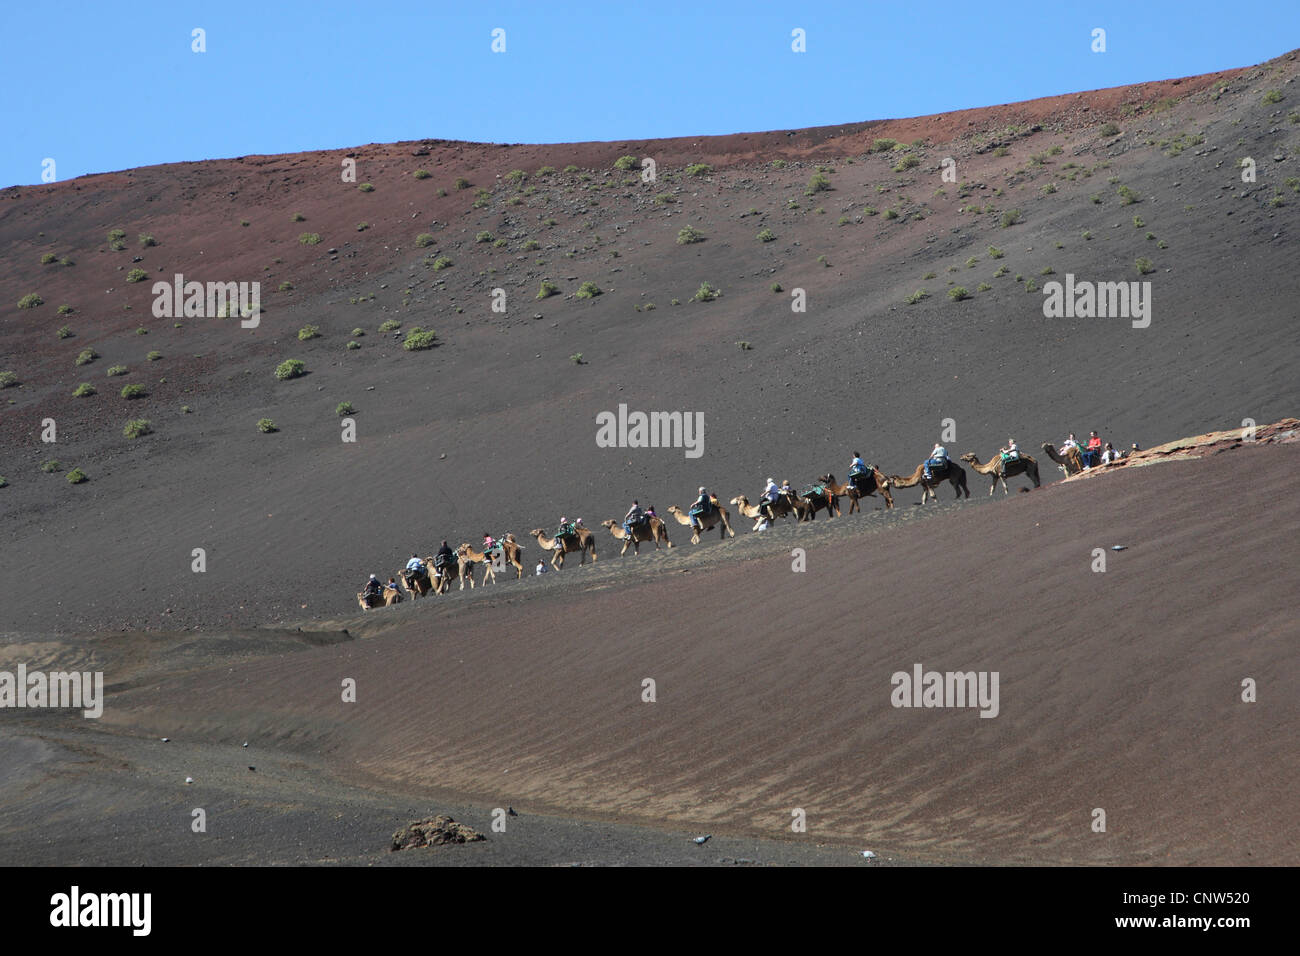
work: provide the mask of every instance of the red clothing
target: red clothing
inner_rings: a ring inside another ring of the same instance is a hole
[[[1100,438],[1096,436],[1091,436],[1086,446],[1089,451],[1099,451],[1102,447],[1102,442]]]

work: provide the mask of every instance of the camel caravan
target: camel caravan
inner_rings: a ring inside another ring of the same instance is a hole
[[[789,517],[797,524],[814,521],[820,511],[828,518],[842,516],[841,499],[849,499],[848,514],[862,511],[864,499],[880,497],[886,510],[894,508],[894,491],[921,486],[921,505],[938,500],[937,491],[945,482],[952,486],[956,500],[970,497],[965,468],[949,457],[945,447],[937,442],[930,454],[909,476],[885,475],[875,464],[868,464],[855,452],[845,481],[840,483],[830,471],[799,492],[787,480],[778,485],[771,477],[755,503],[742,493],[728,500],[740,517],[754,522],[752,531],[762,531]],[[485,532],[479,549],[466,541],[453,550],[445,540],[436,554],[422,559],[414,554],[403,569],[385,584],[374,573],[356,599],[363,610],[392,606],[404,599],[447,594],[452,585],[476,587],[475,574],[481,568],[480,586],[495,582],[497,574],[513,568],[517,581],[524,576],[523,547],[510,532],[498,540]],[[529,532],[543,552],[534,572],[536,576],[565,567],[566,555],[577,554],[579,566],[596,561],[596,535],[581,522],[561,517],[557,530],[551,534],[540,528]],[[621,546],[620,558],[630,549],[638,556],[642,544],[671,549],[667,522],[651,507],[643,509],[636,500],[621,521],[610,518],[600,523]],[[1035,489],[1041,486],[1038,461],[1020,451],[1013,438],[985,463],[972,452],[959,457],[976,472],[990,478],[990,497],[1000,484],[1005,495],[1009,494],[1008,478],[1025,477]],[[706,487],[700,487],[695,502],[685,511],[673,504],[666,511],[677,523],[690,529],[692,545],[700,543],[701,535],[717,528],[721,540],[735,536],[730,513]],[[1043,443],[1042,450],[1068,476],[1127,457],[1129,452],[1117,452],[1093,431],[1084,446],[1071,433],[1059,451],[1050,443]]]

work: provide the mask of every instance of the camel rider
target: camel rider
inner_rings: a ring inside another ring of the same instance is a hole
[[[425,572],[425,567],[418,555],[413,554],[407,563],[405,569],[408,573],[412,573],[417,577],[422,576]]]
[[[1014,438],[1008,438],[1007,446],[999,450],[1004,460],[1009,462],[1017,460],[1020,454],[1019,450]]]
[[[1067,455],[1070,448],[1081,450],[1079,443],[1075,437],[1074,433],[1070,433],[1068,437],[1062,445],[1062,455]]]
[[[440,569],[445,566],[451,563],[454,556],[453,552],[450,548],[448,543],[445,539],[434,557],[434,562],[435,574],[441,575]]]
[[[1120,454],[1115,450],[1110,442],[1106,442],[1102,457],[1102,463],[1105,464],[1120,460]]]
[[[760,499],[760,513],[769,521],[775,521],[773,506],[783,493],[772,478],[768,477],[765,487]]]
[[[563,542],[563,538],[574,533],[574,528],[568,521],[567,516],[562,516],[559,522],[559,526],[554,536],[554,549],[558,551],[563,551],[564,547]]]
[[[704,486],[698,488],[698,497],[689,510],[689,516],[693,529],[699,530],[702,526],[698,516],[708,513],[712,507],[711,497]]]
[[[485,554],[489,553],[495,548],[497,544],[494,538],[489,533],[485,532],[483,534],[483,549]]]
[[[866,471],[867,467],[859,453],[855,451],[853,454],[854,456],[849,469],[849,477],[851,479]]]
[[[394,577],[390,577],[389,581],[385,587],[391,589],[395,591],[400,591],[396,581]]]
[[[631,536],[633,533],[633,527],[645,517],[645,512],[641,509],[637,500],[634,500],[623,521],[623,528],[626,535]]]
[[[946,469],[948,462],[948,455],[945,447],[940,443],[936,443],[930,454],[925,464],[924,471],[924,478],[929,481],[932,477],[931,467],[935,468]]]
[[[363,596],[369,604],[372,599],[376,599],[382,597],[383,587],[382,583],[375,574],[371,573],[363,591]]]
[[[547,569],[543,561],[540,558],[535,570],[535,575],[541,575],[547,573]]]
[[[1102,442],[1095,430],[1090,432],[1090,436],[1084,452],[1084,462],[1087,467],[1093,467],[1100,463],[1100,457],[1102,449]]]

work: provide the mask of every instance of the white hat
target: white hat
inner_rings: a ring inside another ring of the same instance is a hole
[[[698,494],[704,494],[706,490],[704,486],[701,486],[698,490]]]

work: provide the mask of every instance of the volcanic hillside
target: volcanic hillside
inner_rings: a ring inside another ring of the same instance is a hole
[[[0,449],[3,605],[0,629],[26,632],[267,624],[348,613],[367,572],[393,573],[412,551],[530,529],[580,515],[591,528],[631,503],[685,506],[702,483],[724,496],[757,494],[768,474],[801,485],[829,470],[841,478],[855,449],[889,473],[910,473],[952,418],[951,451],[989,457],[1010,434],[1027,450],[1094,428],[1121,447],[1295,414],[1300,336],[1293,232],[1300,203],[1300,96],[1295,52],[1254,68],[926,117],[805,130],[640,142],[497,146],[437,140],[153,167],[0,191]],[[1151,325],[1136,329],[1127,318],[1044,318],[1042,284],[1070,275],[1089,282],[1150,281]],[[180,274],[192,282],[261,282],[261,323],[244,329],[235,317],[155,316],[153,284]],[[596,416],[629,409],[704,413],[703,456],[675,448],[597,448]],[[435,348],[404,349],[414,327],[437,331]],[[278,381],[277,365],[301,360],[306,375]],[[148,420],[147,433],[126,437],[128,420]],[[341,441],[345,418],[355,419],[356,442]],[[200,547],[207,571],[191,570]]]

